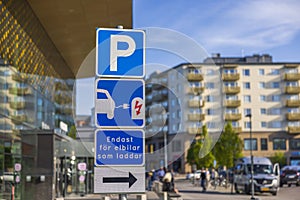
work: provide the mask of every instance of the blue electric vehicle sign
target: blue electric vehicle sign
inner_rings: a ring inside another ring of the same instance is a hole
[[[144,85],[145,85],[143,80],[123,79],[104,79],[100,78],[96,79],[95,88],[95,121],[96,127],[101,128],[143,128],[145,121],[145,104],[144,100],[145,92]]]
[[[95,131],[95,165],[100,166],[107,166],[111,165],[116,166],[120,165],[125,166],[131,166],[144,165],[144,134],[143,130],[129,130],[109,129],[105,130],[103,129]]]

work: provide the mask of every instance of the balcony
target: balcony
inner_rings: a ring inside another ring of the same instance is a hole
[[[298,68],[299,66],[299,64],[295,64],[289,63],[291,64],[285,64],[284,67],[287,68]]]
[[[285,89],[285,93],[290,94],[296,94],[300,93],[300,87],[298,86],[286,86]]]
[[[240,92],[240,87],[238,86],[232,86],[228,87],[229,86],[225,87],[224,88],[224,92],[227,94],[236,94]]]
[[[241,105],[241,101],[239,100],[226,100],[225,102],[225,106],[228,107],[239,107]]]
[[[23,82],[27,81],[27,78],[25,74],[21,75],[22,74],[12,74],[12,80],[19,82]]]
[[[292,121],[296,121],[300,120],[300,113],[287,113],[286,116],[287,120]]]
[[[288,126],[288,133],[291,134],[300,134],[300,127],[298,127]]]
[[[236,64],[224,64],[223,67],[226,68],[237,68],[239,66]]]
[[[200,127],[189,127],[188,129],[188,133],[191,134],[201,134],[202,132],[202,128]]]
[[[240,74],[236,73],[237,74],[222,74],[222,80],[225,81],[236,81],[240,79]]]
[[[193,94],[198,94],[203,93],[203,92],[205,88],[202,86],[191,86],[190,88],[189,86],[188,93]]]
[[[300,80],[300,73],[287,73],[285,74],[284,75],[284,80],[287,81],[296,81]]]
[[[242,132],[242,128],[240,127],[232,127],[232,129],[233,129],[235,133],[241,133]]]
[[[300,100],[286,100],[286,107],[300,107]]]
[[[194,108],[198,108],[203,107],[205,103],[204,102],[203,100],[191,99],[193,100],[189,100],[188,104],[190,108],[191,107]]]
[[[188,114],[188,120],[191,121],[203,121],[205,118],[205,114],[195,113],[192,113]]]
[[[25,95],[31,94],[31,90],[28,88],[23,88],[11,87],[13,88],[9,88],[9,94],[24,96]]]
[[[24,113],[23,115],[12,115],[11,118],[13,123],[17,125],[22,124],[22,123],[27,121],[27,117]]]
[[[228,121],[237,121],[241,119],[241,114],[239,113],[235,114],[225,114],[225,120]]]
[[[24,109],[25,107],[25,102],[21,102],[23,101],[19,102],[9,102],[10,108],[13,109]]]
[[[202,81],[203,79],[203,75],[202,74],[188,73],[187,77],[188,81]]]

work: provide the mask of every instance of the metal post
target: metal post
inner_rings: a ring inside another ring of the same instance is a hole
[[[63,197],[66,197],[67,187],[66,188],[67,184],[67,159],[65,154],[64,159],[64,181],[63,182],[64,184]]]
[[[168,168],[168,161],[167,158],[168,160],[167,156],[168,158],[167,153],[167,133],[168,132],[164,131],[164,158],[165,168]]]
[[[253,161],[253,153],[252,138],[252,116],[251,114],[247,114],[246,117],[249,117],[250,121],[250,155],[251,159],[250,157],[251,161],[251,196],[250,200],[255,200],[254,193],[254,180],[253,175],[254,177]]]
[[[127,194],[119,194],[119,200],[127,200]]]

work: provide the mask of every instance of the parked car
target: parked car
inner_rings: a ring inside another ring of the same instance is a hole
[[[245,157],[240,159],[236,162],[234,178],[234,185],[236,193],[243,192],[247,194],[250,194],[252,190],[252,183],[254,187],[254,192],[268,192],[275,196],[278,192],[279,188],[280,171],[278,162],[273,165],[269,158],[263,157],[253,157],[253,177],[251,173],[251,157]],[[253,178],[253,182],[250,180]]]
[[[300,186],[300,166],[286,166],[284,167],[283,167],[281,172],[280,179],[280,185],[281,187],[286,184],[290,187],[293,184],[297,185],[295,186]]]

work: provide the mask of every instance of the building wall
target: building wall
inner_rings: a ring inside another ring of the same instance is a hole
[[[257,141],[257,149],[252,150],[255,156],[274,156],[275,152],[284,152],[288,163],[296,163],[299,158],[300,161],[300,95],[299,83],[300,77],[300,63],[273,63],[271,56],[267,56],[268,60],[256,55],[245,58],[236,58],[237,63],[228,63],[227,60],[220,57],[217,64],[210,63],[182,64],[159,74],[153,74],[152,79],[160,80],[160,77],[168,77],[168,87],[169,92],[168,99],[169,106],[168,119],[168,141],[175,136],[181,139],[181,145],[186,145],[181,152],[182,158],[181,167],[182,171],[190,171],[190,167],[186,162],[186,152],[192,139],[201,133],[201,129],[202,125],[207,125],[209,133],[217,136],[221,134],[223,127],[227,122],[231,122],[235,131],[239,134],[244,143],[244,150],[243,152],[246,157],[249,153],[249,133],[251,125],[253,135],[253,139]],[[172,148],[168,146],[168,163],[171,164],[175,158],[179,156],[179,152],[174,152]],[[155,162],[158,156],[163,156],[163,151],[156,156],[151,156],[147,157],[147,162]],[[267,142],[266,146],[267,150],[261,149],[261,142]],[[147,95],[150,99],[152,93],[157,89],[153,88]],[[250,112],[252,116],[251,123],[249,117],[245,117]],[[152,138],[150,142],[155,143],[155,138]],[[293,143],[293,148],[290,147],[290,143]],[[286,87],[291,85],[291,89]],[[156,140],[161,140],[158,136]]]

